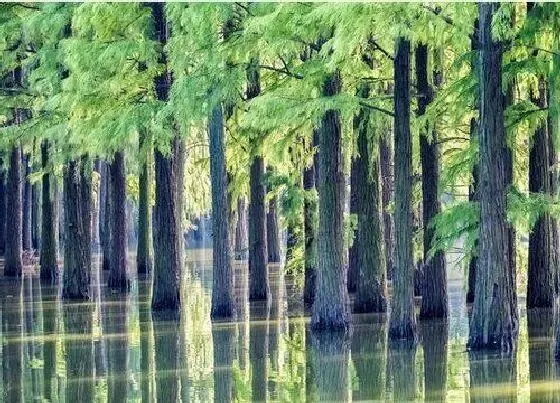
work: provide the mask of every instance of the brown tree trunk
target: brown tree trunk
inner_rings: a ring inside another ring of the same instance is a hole
[[[268,206],[266,226],[267,230],[267,243],[268,261],[270,262],[277,263],[281,261],[280,246],[279,234],[278,217],[278,201],[277,196],[273,196],[269,201]],[[267,171],[270,171],[270,168],[267,168]],[[270,188],[268,191],[270,192]]]
[[[491,348],[506,351],[513,351],[518,329],[518,317],[514,294],[508,240],[508,228],[506,216],[506,191],[504,151],[505,146],[504,103],[501,81],[501,74],[503,45],[492,39],[491,24],[493,15],[499,7],[499,3],[479,3],[480,36],[480,73],[480,130],[479,134],[480,204],[480,251],[478,264],[474,305],[470,325],[469,347],[474,350]]]
[[[357,232],[355,231],[352,245],[349,249],[348,254],[348,268],[347,281],[348,291],[352,293],[356,292],[359,273],[358,275],[359,267],[358,258],[357,241],[356,243]],[[359,184],[360,178],[358,177],[360,169],[359,165],[363,162],[360,161],[360,155],[352,159],[350,178],[350,193],[349,214],[358,216],[358,202]]]
[[[6,239],[6,220],[7,216],[6,203],[7,196],[6,175],[7,167],[5,163],[4,154],[0,154],[0,255],[5,255]]]
[[[40,270],[40,276],[42,280],[52,283],[58,278],[58,271],[55,226],[56,224],[53,197],[51,189],[51,185],[54,178],[49,165],[49,145],[48,140],[43,140],[41,146],[42,168],[44,172],[42,179],[42,205],[41,228]]]
[[[4,275],[18,277],[22,276],[23,265],[22,260],[22,207],[22,181],[21,158],[21,148],[18,144],[12,147],[10,158],[10,166],[8,171],[7,186],[7,193],[6,210],[11,215],[12,219],[6,221],[6,243],[5,258]]]
[[[412,207],[412,140],[410,130],[410,42],[401,36],[397,41],[394,66],[395,82],[394,96],[395,102],[395,143],[394,150],[395,172],[395,210],[396,256],[393,286],[392,309],[389,326],[389,335],[392,340],[404,339],[412,341],[416,340],[416,320],[414,306],[414,268],[412,240],[413,236],[412,225],[413,218]]]
[[[343,218],[345,194],[345,184],[343,164],[341,123],[340,111],[331,109],[326,111],[321,120],[319,140],[319,198],[320,202],[319,207],[318,255],[317,264],[321,269],[317,271],[317,282],[315,299],[312,309],[311,327],[315,330],[349,329],[350,324],[349,301],[346,280],[346,271],[344,267],[344,243],[343,239],[344,227]],[[339,70],[327,76],[323,84],[322,92],[324,97],[331,97],[339,94],[342,84]]]
[[[28,252],[32,251],[32,187],[28,177],[32,173],[30,160],[32,155],[27,154],[22,157],[22,162],[24,175],[23,182],[23,196],[22,229],[22,246],[24,251]]]
[[[110,188],[110,179],[109,164],[103,160],[101,168],[100,211],[100,237],[103,257],[102,264],[102,269],[105,271],[109,271],[111,262],[110,256],[111,234],[111,223]]]
[[[244,260],[248,259],[248,251],[249,247],[248,242],[248,216],[247,205],[245,197],[240,196],[237,201],[237,220],[235,232],[235,258],[238,260]]]
[[[144,161],[140,168],[139,183],[138,226],[138,238],[136,259],[137,265],[137,274],[150,274],[152,270],[152,257],[150,249],[150,188],[149,165],[148,161]],[[139,146],[141,154],[145,152],[144,147],[146,139],[146,133],[141,133]]]
[[[383,133],[379,141],[380,167],[382,186],[382,204],[384,235],[384,249],[386,264],[387,277],[391,280],[394,269],[394,225],[393,214],[388,210],[393,200],[393,168],[392,135],[391,130]]]
[[[303,187],[305,192],[304,209],[304,230],[305,242],[304,246],[305,250],[304,281],[304,289],[303,296],[305,304],[312,304],[314,299],[315,292],[316,272],[316,236],[317,204],[315,188],[315,165],[311,163],[311,166],[305,168],[303,175]]]

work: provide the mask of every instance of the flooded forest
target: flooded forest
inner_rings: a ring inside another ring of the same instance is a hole
[[[0,4],[0,402],[302,402],[307,401],[560,402],[560,6],[555,3],[426,3],[54,3],[18,2]]]

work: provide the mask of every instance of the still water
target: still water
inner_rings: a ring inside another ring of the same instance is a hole
[[[421,341],[415,348],[390,345],[386,339],[387,323],[383,315],[355,315],[352,335],[331,334],[320,336],[311,335],[297,286],[278,266],[270,266],[272,300],[268,303],[248,303],[246,266],[239,263],[235,266],[238,318],[234,323],[210,323],[211,262],[204,251],[190,251],[185,270],[181,318],[151,316],[150,307],[150,282],[136,279],[129,295],[114,294],[99,285],[99,274],[94,275],[93,300],[89,303],[61,303],[56,287],[40,285],[38,278],[28,275],[21,281],[0,278],[1,305],[0,394],[2,401],[103,402],[145,401],[174,402],[280,401],[285,402],[314,401],[524,401],[547,402],[560,401],[560,372],[554,363],[551,350],[552,312],[544,311],[527,313],[521,309],[521,330],[517,352],[512,358],[489,354],[470,354],[465,351],[468,323],[462,279],[456,276],[449,280],[451,317],[448,323],[436,322],[420,323]]]

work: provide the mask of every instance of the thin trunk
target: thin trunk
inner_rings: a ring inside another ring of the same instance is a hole
[[[72,160],[67,163],[64,173],[64,219],[65,227],[63,287],[62,296],[66,299],[87,299],[91,298],[90,291],[91,263],[90,217],[91,181],[91,176],[86,173],[86,157],[80,162]]]
[[[326,111],[321,120],[319,143],[320,152],[319,157],[319,212],[318,255],[317,264],[321,269],[317,271],[316,293],[312,311],[311,327],[315,330],[349,329],[350,324],[349,301],[346,280],[346,271],[344,267],[344,242],[343,238],[344,230],[343,215],[344,211],[345,187],[342,146],[341,114],[338,110],[331,109]],[[337,71],[327,76],[323,84],[322,92],[324,97],[331,97],[339,94],[342,86],[340,72]]]
[[[312,304],[314,299],[315,292],[316,272],[316,238],[317,204],[315,188],[315,171],[316,167],[313,163],[312,165],[304,169],[303,178],[303,187],[305,192],[304,209],[304,234],[305,238],[304,251],[305,255],[304,272],[304,289],[303,296],[305,304]]]
[[[356,185],[355,203],[358,225],[355,242],[356,264],[357,275],[356,284],[357,291],[354,303],[354,311],[359,312],[385,312],[387,308],[387,294],[385,257],[383,253],[383,231],[381,213],[381,185],[378,153],[372,151],[370,143],[374,137],[369,128],[370,112],[362,108],[354,118],[354,130],[358,132],[357,146],[359,155],[354,162],[356,173],[355,185]],[[359,90],[361,97],[368,98],[370,90],[366,83]]]
[[[277,263],[281,261],[280,246],[279,234],[278,217],[278,199],[276,195],[270,198],[268,204],[268,208],[266,220],[267,238],[267,242],[268,262]],[[266,169],[270,171],[270,167]],[[268,192],[272,191],[269,188]]]
[[[225,154],[223,118],[222,106],[219,104],[214,106],[209,117],[208,128],[208,133],[210,145],[210,165],[212,196],[212,222],[213,244],[213,279],[211,316],[214,318],[234,316],[235,312],[233,285],[233,272],[230,255],[228,219],[228,196]]]
[[[239,260],[244,260],[248,259],[248,248],[249,250],[248,241],[248,218],[247,205],[245,197],[240,196],[237,201],[237,220],[235,232],[235,258]]]
[[[43,140],[41,146],[42,168],[44,172],[42,179],[42,198],[41,235],[40,264],[40,276],[42,280],[52,283],[57,280],[58,274],[56,241],[55,226],[55,215],[53,197],[51,190],[51,184],[53,180],[49,159],[49,145],[48,140]]]
[[[441,204],[438,197],[439,173],[439,154],[437,140],[437,133],[429,127],[426,127],[425,132],[420,134],[420,153],[422,169],[422,196],[423,218],[423,263],[422,302],[420,313],[420,318],[427,318],[446,317],[448,312],[447,293],[447,284],[445,258],[443,251],[438,251],[430,258],[429,253],[434,235],[434,231],[430,224],[436,215],[441,212]],[[417,91],[425,96],[418,99],[418,117],[424,116],[427,106],[433,101],[432,89],[428,81],[428,46],[422,43],[417,45],[415,59],[416,63]],[[434,83],[436,88],[441,85],[441,70],[434,69]],[[433,64],[440,63],[436,59]]]
[[[102,188],[101,192],[102,196],[102,210],[99,211],[103,213],[103,218],[101,221],[100,227],[102,230],[103,261],[102,266],[103,270],[108,271],[110,270],[111,262],[111,205],[110,178],[109,163],[103,162],[102,175]]]
[[[169,310],[177,312],[180,308],[180,287],[182,260],[182,234],[178,233],[180,227],[177,203],[177,162],[174,157],[177,154],[173,150],[171,155],[166,156],[157,148],[154,152],[155,178],[155,203],[153,211],[153,225],[154,273],[151,308],[156,311]],[[154,39],[165,46],[169,34],[165,14],[164,5],[160,3],[150,3],[154,28]],[[167,102],[172,80],[170,71],[166,68],[163,74],[155,78],[156,99]],[[166,55],[162,52],[160,56],[160,62],[167,67]],[[176,144],[171,148],[175,149]]]
[[[12,219],[6,221],[6,243],[5,258],[4,275],[21,277],[23,268],[22,257],[22,187],[21,154],[21,147],[18,145],[12,147],[10,158],[10,164],[7,181],[7,192],[6,211],[9,212]]]
[[[518,319],[510,268],[508,241],[508,228],[506,216],[506,198],[504,149],[506,146],[504,120],[504,102],[501,81],[501,74],[503,45],[492,39],[491,24],[493,15],[499,7],[499,3],[479,3],[480,36],[480,126],[479,139],[480,149],[479,153],[480,179],[480,250],[476,283],[475,298],[470,326],[469,347],[474,350],[490,348],[513,351],[518,329]]]
[[[7,177],[5,160],[4,158],[4,154],[0,154],[0,255],[5,255],[6,239],[6,221],[7,215],[6,204],[7,194],[6,177]]]
[[[359,165],[363,162],[360,161],[360,156],[357,156],[352,159],[350,177],[350,193],[349,214],[357,216],[358,214],[359,205],[358,201],[360,189],[359,190],[360,183],[359,172],[361,168]],[[358,251],[357,244],[357,232],[355,231],[352,245],[349,249],[348,254],[348,270],[347,279],[348,291],[352,293],[356,292],[359,275]]]
[[[387,277],[391,280],[394,269],[394,225],[393,214],[389,211],[390,206],[393,201],[393,156],[392,147],[391,130],[387,130],[381,137],[379,141],[380,167],[382,186],[382,203],[384,238],[384,249],[386,264]]]
[[[23,183],[23,207],[22,218],[22,244],[23,250],[28,252],[33,250],[32,249],[32,187],[28,177],[31,173],[31,165],[30,163],[31,155],[27,154],[22,157],[22,162],[24,174]]]
[[[93,253],[99,253],[100,249],[100,235],[99,231],[100,225],[100,184],[101,162],[99,159],[96,159],[94,163],[94,170],[96,173],[96,180],[92,182],[92,208],[91,227],[91,231],[92,249]]]
[[[31,190],[32,196],[32,209],[31,213],[32,231],[32,248],[35,250],[39,250],[41,246],[41,222],[42,208],[41,201],[41,187],[39,183],[34,183]]]
[[[392,340],[405,339],[414,341],[416,337],[416,321],[414,307],[414,287],[413,283],[414,275],[413,247],[412,242],[413,235],[412,228],[413,215],[412,210],[412,142],[410,130],[410,42],[403,37],[399,37],[396,46],[396,54],[394,66],[395,82],[394,98],[395,102],[395,143],[394,150],[395,172],[395,208],[396,258],[393,285],[392,309],[389,327],[389,335]]]
[[[554,251],[552,228],[553,223],[549,213],[546,212],[538,218],[532,231],[529,236],[527,295],[526,303],[528,308],[552,308],[554,301]],[[554,196],[551,190],[552,184],[550,178],[551,165],[549,131],[546,120],[535,132],[529,156],[529,192]],[[531,96],[538,107],[547,108],[547,91],[545,79],[541,77],[539,81],[538,96]]]
[[[127,239],[126,216],[126,187],[125,164],[124,153],[121,151],[115,153],[114,159],[110,165],[111,223],[111,236],[110,253],[111,259],[109,275],[107,282],[109,288],[124,291],[128,291],[129,287],[129,283],[127,263]]]
[[[138,237],[136,261],[138,274],[150,274],[152,270],[152,257],[150,251],[150,188],[149,165],[148,161],[145,161],[140,168],[139,183],[138,221]],[[144,146],[146,139],[146,133],[142,133],[140,137],[140,153],[144,152]]]

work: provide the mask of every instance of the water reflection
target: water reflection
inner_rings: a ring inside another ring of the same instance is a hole
[[[153,316],[150,307],[150,280],[135,280],[131,293],[126,296],[108,291],[96,272],[93,277],[93,301],[86,303],[61,303],[58,287],[42,285],[34,276],[25,276],[23,280],[0,278],[0,360],[0,401],[101,402],[141,401],[146,402],[221,402],[276,401],[280,402],[327,401],[515,401],[560,402],[560,378],[551,347],[553,319],[551,310],[522,312],[517,354],[510,356],[466,352],[467,328],[463,322],[467,319],[463,291],[454,283],[450,289],[451,319],[447,322],[419,322],[421,341],[417,346],[394,345],[387,340],[387,319],[385,315],[357,315],[353,317],[354,326],[351,334],[312,334],[309,330],[309,318],[302,315],[301,295],[293,278],[284,275],[281,266],[270,265],[271,300],[267,303],[247,301],[247,263],[235,263],[235,287],[238,314],[234,321],[210,323],[211,261],[204,252],[198,251],[188,259],[181,296],[183,308],[178,316]]]

